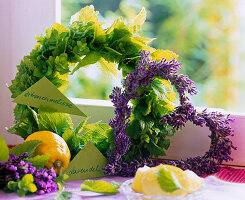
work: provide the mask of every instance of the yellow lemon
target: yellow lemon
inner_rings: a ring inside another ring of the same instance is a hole
[[[135,191],[141,193],[143,192],[141,186],[141,180],[142,178],[149,169],[151,169],[150,167],[146,166],[139,168],[138,169],[135,175],[131,188]]]
[[[45,167],[49,169],[53,167],[56,173],[59,174],[62,167],[62,171],[64,171],[67,167],[70,161],[70,152],[68,146],[62,137],[55,133],[53,133],[49,131],[40,131],[33,133],[27,137],[25,141],[35,140],[39,140],[43,142],[43,143],[39,145],[36,149],[34,153],[34,157],[36,155],[50,155],[50,160],[46,163]]]
[[[188,192],[191,193],[193,193],[201,189],[202,185],[203,185],[204,179],[200,177],[192,171],[190,170],[186,170],[183,172],[185,172],[189,179],[190,185]]]
[[[184,171],[179,168],[169,165],[159,165],[159,166],[151,168],[150,170],[147,170],[141,180],[141,187],[142,191],[145,195],[162,196],[183,196],[187,194],[190,185],[188,177]],[[180,188],[172,192],[166,192],[162,190],[159,184],[156,176],[156,172],[158,172],[161,168],[165,168],[163,169],[172,173],[171,174],[174,180],[176,185]]]

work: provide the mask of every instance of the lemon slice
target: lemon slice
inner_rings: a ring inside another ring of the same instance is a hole
[[[187,175],[184,171],[179,168],[169,165],[159,165],[159,166],[151,168],[144,173],[144,175],[141,180],[141,188],[144,194],[148,195],[159,196],[182,196],[186,195],[189,190],[190,185],[188,176]],[[164,170],[170,171],[175,182],[177,186],[181,187],[180,188],[172,192],[166,192],[162,190],[159,184],[155,173],[162,168],[166,169]]]
[[[142,178],[145,174],[150,168],[151,167],[145,166],[141,168],[138,168],[138,169],[136,173],[132,184],[131,187],[134,191],[141,193],[143,193],[141,186],[141,180]]]
[[[188,191],[189,193],[193,193],[201,189],[202,185],[203,185],[204,179],[200,177],[192,171],[190,170],[186,170],[184,171],[185,173],[188,177],[190,182],[190,186]]]

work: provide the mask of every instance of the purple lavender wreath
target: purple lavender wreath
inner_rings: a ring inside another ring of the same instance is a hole
[[[181,160],[175,161],[164,161],[163,164],[170,164],[184,169],[189,169],[200,175],[213,173],[218,171],[218,166],[224,161],[232,160],[231,156],[231,149],[237,150],[228,136],[233,136],[233,131],[229,124],[233,120],[228,117],[230,116],[215,112],[208,113],[206,109],[199,114],[190,102],[190,101],[186,93],[192,94],[197,94],[196,88],[193,81],[186,76],[178,73],[181,68],[181,63],[179,63],[174,59],[168,62],[164,58],[159,62],[150,60],[149,54],[142,50],[140,54],[141,58],[136,67],[134,72],[129,73],[123,84],[124,89],[117,87],[114,88],[111,95],[109,96],[115,107],[115,118],[110,120],[109,124],[114,132],[114,150],[109,153],[109,163],[104,169],[105,175],[133,176],[138,168],[145,165],[150,166],[159,165],[150,158],[140,158],[127,162],[123,160],[123,156],[127,153],[130,148],[130,139],[125,132],[125,130],[129,125],[132,108],[128,104],[130,100],[139,99],[138,89],[145,88],[152,83],[156,76],[163,78],[161,79],[169,80],[179,93],[180,105],[176,107],[174,112],[162,116],[161,123],[168,123],[173,129],[178,130],[185,126],[186,121],[189,121],[198,126],[207,126],[211,132],[209,136],[211,139],[211,144],[209,150],[202,156],[198,156],[193,158],[189,158],[185,161]]]

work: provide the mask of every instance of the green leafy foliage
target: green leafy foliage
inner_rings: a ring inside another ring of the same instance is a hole
[[[164,85],[157,79],[156,79],[152,82],[151,87],[153,90],[155,94],[159,100],[164,101],[167,97],[169,88],[165,85]]]
[[[162,190],[166,192],[173,192],[181,188],[176,184],[172,174],[171,172],[163,168],[159,169],[161,170],[158,170],[155,174],[159,184]]]
[[[66,185],[67,185],[65,181],[69,176],[61,171],[63,170],[61,168],[59,176],[55,178],[55,181],[58,185],[60,191],[64,190],[63,189],[63,186]]]
[[[27,141],[16,146],[11,149],[10,149],[9,153],[13,154],[17,156],[24,154],[26,152],[28,152],[28,155],[31,157],[33,154],[35,150],[38,146],[38,145],[42,143],[42,141],[36,140],[29,140],[31,141]]]
[[[27,162],[31,162],[33,166],[34,166],[38,169],[39,167],[44,168],[45,164],[49,161],[50,155],[37,155],[37,156],[30,158],[24,160]]]
[[[84,132],[82,136],[84,143],[87,143],[88,141],[92,141],[93,143],[99,150],[104,156],[106,156],[109,150],[109,147],[110,143],[108,137],[108,133],[111,129],[109,125],[107,124],[101,123],[98,123],[94,124],[89,124],[84,127]]]
[[[97,193],[100,193],[106,195],[113,195],[119,193],[119,192],[116,187],[112,184],[108,183],[109,182],[98,180],[99,181],[87,180],[86,181],[85,180],[81,186],[81,191],[89,191]]]
[[[33,176],[31,174],[27,174],[23,176],[22,179],[18,180],[16,181],[18,182],[12,181],[8,182],[7,187],[8,190],[12,191],[17,192],[17,193],[20,197],[24,197],[27,194],[33,193],[37,191],[37,188],[33,181],[34,181]]]
[[[110,127],[106,124],[98,124],[100,123],[94,124],[88,124],[86,125],[88,118],[88,117],[82,120],[74,130],[67,128],[65,130],[63,134],[62,133],[62,138],[64,139],[68,146],[70,150],[71,154],[71,159],[73,159],[76,155],[84,146],[88,141],[92,141],[99,149],[100,150],[105,152],[107,149],[109,145],[106,141],[107,137],[106,132]]]
[[[165,150],[169,149],[170,141],[167,137],[173,135],[175,131],[169,128],[167,124],[164,125],[159,122],[164,114],[172,112],[172,107],[169,105],[174,98],[174,94],[173,89],[170,83],[166,81],[163,81],[157,78],[156,77],[152,84],[146,88],[139,89],[140,99],[136,101],[132,101],[133,105],[133,109],[131,119],[129,126],[126,130],[127,135],[130,137],[131,147],[128,153],[126,154],[124,159],[131,160],[140,155],[144,157],[149,157],[153,156],[157,157],[166,155]]]
[[[62,135],[63,138],[66,142],[68,146],[71,153],[71,159],[73,159],[78,152],[82,149],[85,143],[81,136],[78,135],[83,129],[86,124],[88,117],[84,119],[78,124],[78,126],[74,129],[76,130],[66,129],[65,131]]]
[[[42,107],[43,108],[40,108],[38,113],[37,116],[37,123],[40,131],[44,130],[49,131],[56,133],[61,136],[65,131],[67,129],[71,129],[73,128],[73,124],[71,119],[69,115],[64,113],[53,112],[49,112],[48,109],[46,109]]]
[[[74,134],[76,135],[82,131],[86,124],[88,119],[88,117],[84,119],[83,119],[76,128],[73,133]]]
[[[67,191],[60,191],[60,193],[59,191],[55,197],[55,200],[66,200],[71,198],[72,197],[72,193]]]
[[[0,148],[1,146],[0,151],[0,161],[2,161],[7,162],[9,158],[9,150],[7,145],[2,136],[0,136]]]
[[[84,67],[88,65],[96,63],[98,60],[99,62],[99,58],[101,57],[100,53],[95,51],[92,51],[90,52],[81,60],[77,66],[73,69],[72,74],[79,69],[79,68]]]
[[[100,123],[96,123],[98,124],[89,124],[84,127],[85,132],[83,134],[83,138],[84,142],[87,142],[91,140],[96,143],[99,139],[103,138],[107,138],[107,136],[106,131],[111,128],[110,127],[108,124]]]
[[[111,181],[110,184],[111,184],[117,188],[118,188],[123,184],[121,182]]]

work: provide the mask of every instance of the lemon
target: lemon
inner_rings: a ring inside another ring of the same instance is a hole
[[[169,165],[159,165],[159,166],[151,168],[145,172],[141,179],[141,187],[142,191],[145,195],[162,196],[183,196],[187,194],[190,185],[188,176],[187,175],[184,171],[179,168]],[[173,192],[166,192],[162,190],[159,184],[155,173],[159,171],[162,167],[163,168],[168,171],[170,171],[175,182],[175,184],[181,189],[178,189]]]
[[[186,170],[184,171],[188,177],[190,182],[190,186],[188,191],[189,193],[193,193],[201,189],[202,185],[203,185],[204,179],[200,177],[192,171],[190,170]]]
[[[147,166],[143,166],[145,167],[139,168],[138,169],[135,175],[131,188],[135,191],[141,193],[143,192],[141,186],[141,180],[142,178],[149,169],[151,169],[151,168]]]

